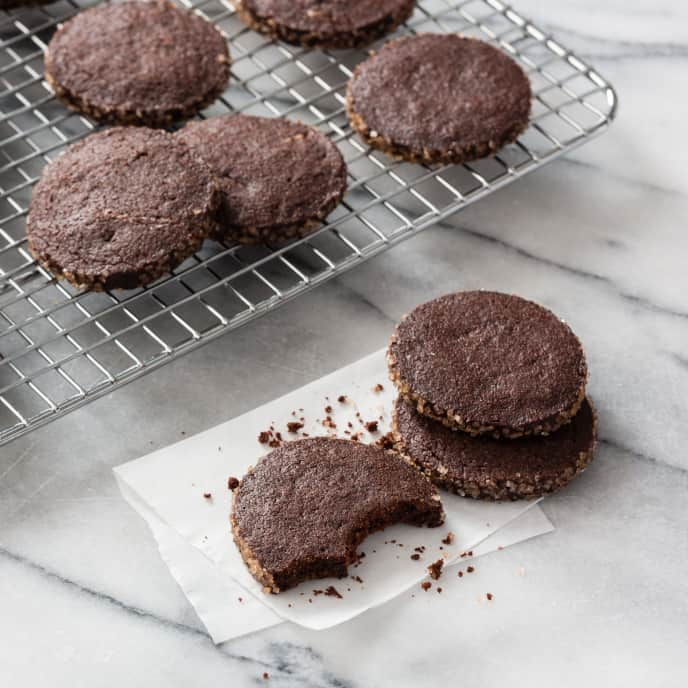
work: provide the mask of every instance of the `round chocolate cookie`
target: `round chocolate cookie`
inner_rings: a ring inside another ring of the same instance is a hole
[[[412,15],[416,0],[317,0],[232,0],[238,14],[246,24],[255,30],[288,43],[301,46],[337,49],[367,45],[377,39],[392,32]]]
[[[229,53],[226,41],[214,26],[193,13],[179,8],[163,0],[121,2],[104,4],[81,12],[64,24],[51,39],[45,57],[45,76],[59,99],[70,108],[101,122],[155,126],[165,126],[178,119],[189,117],[215,100],[225,90],[229,77]]]
[[[223,192],[219,232],[222,237],[244,243],[273,242],[277,243],[312,232],[343,198],[347,184],[346,165],[337,147],[316,129],[301,123],[278,118],[266,118],[238,115],[227,115],[189,123],[177,135],[209,164],[216,176]]]
[[[439,495],[431,483],[392,452],[348,440],[321,437],[290,442],[264,456],[243,478],[234,493],[230,520],[235,541],[251,573],[264,587],[265,592],[280,593],[304,580],[347,575],[347,566],[357,560],[356,548],[371,533],[396,523],[435,527],[443,524],[444,514]]]
[[[204,237],[215,229],[217,209],[220,201],[219,190],[208,167],[172,134],[160,130],[126,127],[111,129],[91,135],[74,145],[47,166],[34,188],[27,221],[27,233],[29,248],[38,261],[58,278],[65,278],[75,286],[90,289],[133,288],[150,282],[170,270],[199,248]]]
[[[447,295],[418,306],[399,323],[389,345],[388,362],[391,378],[402,395],[414,404],[419,412],[440,421],[446,425],[475,435],[487,433],[510,438],[551,432],[570,420],[577,412],[584,397],[587,378],[587,365],[581,344],[569,327],[544,307],[514,295],[483,291],[467,291]]]
[[[499,440],[489,437],[472,437],[465,433],[454,431],[427,417],[418,414],[412,405],[399,396],[394,407],[392,428],[397,450],[406,461],[429,477],[432,482],[461,496],[497,500],[510,500],[537,497],[563,487],[585,469],[593,457],[596,434],[596,422],[594,412],[589,400],[584,400],[578,413],[570,423],[547,437],[530,437],[513,440]]]
[[[420,34],[389,42],[378,52],[356,67],[347,88],[347,111],[352,126],[370,146],[381,150],[393,157],[413,162],[440,163],[460,163],[490,155],[517,138],[528,125],[532,92],[528,78],[517,63],[501,51],[482,41],[453,34]]]

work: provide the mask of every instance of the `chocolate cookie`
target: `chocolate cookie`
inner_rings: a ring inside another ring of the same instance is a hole
[[[347,180],[346,165],[337,147],[315,129],[301,123],[288,120],[237,115],[227,115],[190,123],[178,133],[179,137],[207,162],[219,180],[223,193],[219,232],[225,238],[244,243],[273,242],[277,243],[312,232],[340,202],[346,190]]]
[[[570,423],[547,437],[530,437],[513,440],[499,440],[488,437],[472,437],[465,433],[452,430],[425,416],[419,415],[410,403],[399,397],[395,403],[392,426],[397,450],[406,461],[429,477],[435,484],[463,496],[495,500],[508,500],[537,497],[563,487],[585,469],[592,459],[595,445],[596,425],[594,412],[589,401],[584,400],[578,413]]]
[[[76,286],[91,289],[131,288],[148,283],[170,270],[199,248],[204,237],[214,230],[220,197],[219,190],[209,169],[190,149],[172,134],[159,130],[127,127],[116,128],[93,134],[74,145],[47,166],[34,188],[27,221],[27,233],[29,248],[38,261],[58,278],[65,278]]]
[[[440,421],[450,427],[476,435],[486,433],[510,438],[551,432],[570,420],[577,412],[584,397],[587,374],[585,355],[578,339],[568,326],[547,309],[517,296],[485,291],[468,291],[447,295],[416,307],[396,328],[388,349],[390,377],[403,396],[414,404],[419,412]]]
[[[235,541],[251,573],[264,587],[265,592],[278,593],[309,579],[346,576],[348,565],[357,561],[356,549],[368,534],[399,522],[420,526],[440,526],[444,518],[440,497],[432,484],[393,453],[348,440],[320,437],[287,443],[264,457],[243,478],[234,493],[230,520]]]
[[[232,0],[238,14],[246,24],[255,30],[288,43],[305,47],[333,48],[348,48],[367,45],[379,38],[392,32],[412,15],[415,4],[413,0],[320,0]]]
[[[460,163],[490,155],[508,143],[515,141],[528,125],[531,99],[529,78],[515,61],[499,50],[482,41],[453,34],[420,34],[389,42],[378,52],[356,67],[347,88],[347,111],[352,127],[370,145],[396,158],[414,162],[439,163]]]
[[[58,98],[70,108],[101,122],[156,126],[165,126],[177,119],[189,117],[215,100],[225,90],[229,77],[229,53],[226,41],[212,24],[163,0],[144,1],[132,0],[122,3],[104,4],[81,12],[64,24],[51,39],[45,57],[45,76]]]

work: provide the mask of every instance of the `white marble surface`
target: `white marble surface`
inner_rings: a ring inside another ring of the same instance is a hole
[[[265,670],[277,686],[381,686],[386,685],[685,686],[688,675],[688,453],[688,235],[688,166],[686,69],[688,65],[688,5],[678,0],[570,0],[558,3],[521,0],[515,5],[593,62],[618,88],[621,104],[618,121],[604,137],[459,214],[451,223],[433,229],[280,310],[47,427],[0,449],[0,686],[255,686]],[[444,594],[400,599],[334,630],[315,633],[284,626],[215,648],[161,561],[146,527],[119,496],[110,468],[246,410],[383,346],[394,321],[416,303],[443,292],[468,287],[486,287],[517,292],[543,302],[569,320],[588,348],[592,392],[600,412],[602,442],[598,458],[580,480],[544,504],[557,532],[481,560],[474,575],[445,586]],[[461,608],[489,589],[496,597],[470,627],[462,623]]]

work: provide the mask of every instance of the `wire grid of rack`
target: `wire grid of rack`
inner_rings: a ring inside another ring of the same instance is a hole
[[[355,65],[365,57],[365,51],[308,51],[272,42],[245,27],[223,0],[185,0],[181,3],[217,25],[228,39],[233,59],[231,84],[222,97],[202,114],[206,117],[230,111],[295,118],[321,128],[338,144],[349,166],[349,190],[344,201],[317,233],[284,247],[226,245],[208,242],[169,276],[143,289],[105,293],[84,293],[56,280],[33,261],[25,242],[25,218],[32,187],[44,165],[72,142],[91,132],[96,125],[59,104],[42,78],[44,49],[56,27],[91,2],[61,0],[52,4],[5,13],[0,16],[0,365],[0,445],[27,432],[264,313],[299,294],[377,254],[602,132],[614,117],[617,100],[612,86],[587,64],[500,0],[422,0],[410,20],[397,33],[457,31],[492,42],[516,59],[528,72],[535,95],[530,126],[519,140],[491,158],[461,166],[426,166],[394,162],[382,154],[367,149],[349,128],[343,108],[345,85]]]

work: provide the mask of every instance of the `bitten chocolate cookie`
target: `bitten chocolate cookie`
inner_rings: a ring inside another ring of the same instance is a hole
[[[104,4],[81,12],[64,24],[51,39],[45,57],[45,76],[59,99],[70,108],[101,122],[155,126],[165,126],[178,119],[189,117],[215,100],[225,90],[229,77],[229,55],[227,42],[212,24],[163,0],[121,2]]]
[[[65,278],[75,286],[91,289],[133,288],[150,282],[170,270],[199,248],[204,237],[215,229],[220,192],[208,167],[184,143],[165,131],[142,128],[125,127],[111,129],[91,135],[74,145],[47,166],[34,188],[27,221],[27,233],[29,248],[38,261],[58,278]]]
[[[447,295],[418,306],[399,323],[393,335],[387,353],[390,376],[402,395],[416,406],[418,411],[451,427],[476,435],[485,433],[510,438],[551,432],[567,422],[576,414],[584,397],[587,378],[587,365],[581,344],[570,328],[550,311],[539,305],[514,295],[484,291],[467,291]]]
[[[356,67],[347,88],[347,111],[352,127],[370,145],[396,158],[414,162],[439,163],[461,163],[490,155],[517,138],[528,125],[532,92],[528,78],[516,62],[499,50],[482,41],[453,34],[420,34],[389,42],[378,52]]]
[[[305,580],[347,575],[347,566],[357,561],[356,547],[371,533],[396,523],[435,527],[443,524],[444,512],[436,488],[422,475],[408,466],[394,453],[348,440],[321,437],[290,442],[266,455],[243,478],[234,493],[230,520],[235,541],[251,573],[264,587],[264,592],[279,593]]]
[[[301,123],[275,118],[266,118],[238,115],[227,115],[189,123],[177,135],[207,162],[217,177],[223,193],[219,233],[225,238],[244,243],[273,242],[278,243],[313,232],[343,198],[347,184],[346,165],[338,148],[317,130]]]
[[[570,423],[547,437],[530,437],[513,440],[499,440],[489,437],[472,437],[465,433],[454,431],[427,417],[419,414],[409,402],[399,397],[395,403],[392,426],[397,450],[406,461],[429,477],[432,482],[461,496],[495,500],[511,500],[525,498],[534,498],[561,488],[583,471],[592,460],[595,446],[596,426],[594,411],[589,401],[584,400],[578,413]]]
[[[305,47],[333,48],[349,48],[367,45],[379,38],[392,32],[412,15],[415,0],[320,0],[232,0],[238,14],[246,24],[255,30],[288,43]]]

